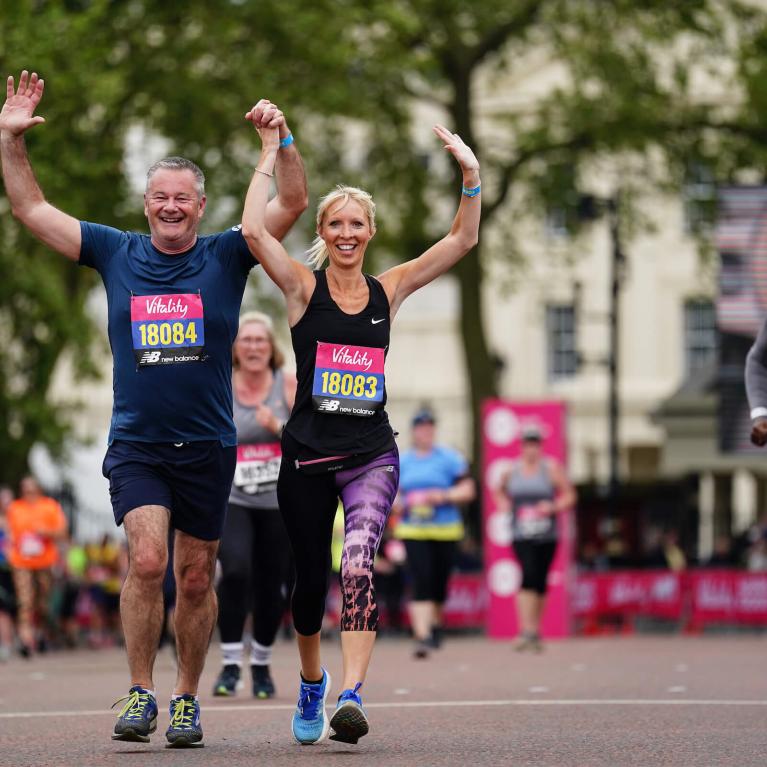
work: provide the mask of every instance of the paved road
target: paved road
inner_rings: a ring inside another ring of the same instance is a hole
[[[147,746],[110,741],[113,717],[108,705],[126,691],[126,664],[121,651],[61,653],[26,662],[19,659],[0,667],[0,765],[47,767],[221,765],[228,767],[298,765],[388,767],[443,767],[477,765],[525,767],[617,767],[669,765],[676,767],[748,767],[767,763],[767,640],[756,637],[579,639],[550,644],[542,656],[516,655],[507,644],[474,637],[450,640],[440,652],[425,662],[411,659],[409,642],[380,640],[364,692],[372,731],[357,747],[330,742],[303,748],[291,741],[289,723],[297,689],[296,657],[292,643],[279,643],[273,667],[279,697],[267,702],[253,700],[244,689],[235,699],[215,699],[209,694],[219,660],[212,650],[201,691],[206,747],[191,752],[163,748],[167,712],[161,712],[158,732]],[[166,651],[159,657],[156,681],[161,702],[170,693],[174,674],[172,658]],[[330,673],[340,678],[340,655],[336,641],[327,641],[324,652]]]

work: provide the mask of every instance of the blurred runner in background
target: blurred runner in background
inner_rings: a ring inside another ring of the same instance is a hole
[[[468,461],[454,449],[436,444],[436,418],[430,409],[422,408],[412,419],[411,448],[401,454],[400,463],[401,469],[399,494],[393,510],[398,517],[394,535],[405,542],[411,591],[410,612],[411,625],[415,640],[414,657],[421,659],[428,657],[430,650],[440,648],[443,632],[443,607],[446,600],[449,578],[455,562],[457,542],[465,536],[460,506],[471,502],[476,496],[475,484],[469,473]]]
[[[291,557],[290,545],[278,507],[276,488],[281,456],[280,438],[295,399],[296,378],[284,370],[285,356],[276,341],[271,319],[261,312],[248,312],[241,316],[238,333],[233,346],[233,366],[234,423],[237,429],[237,463],[218,557],[223,570],[218,587],[219,605],[218,619],[223,667],[214,687],[214,695],[223,696],[233,695],[240,680],[243,654],[243,631],[248,614],[252,615],[252,641],[249,650],[253,696],[268,699],[276,693],[270,671],[272,647],[287,606],[287,585],[290,579]]]
[[[49,601],[53,577],[52,569],[60,560],[56,542],[66,537],[67,523],[63,510],[57,501],[44,495],[36,479],[32,476],[26,476],[20,482],[20,497],[9,504],[7,511],[7,520],[10,537],[9,560],[11,564],[17,604],[17,628],[22,647],[22,654],[29,658],[37,649],[46,649],[50,639],[50,608]]]
[[[498,506],[511,512],[513,548],[522,571],[522,584],[517,596],[517,607],[520,636],[515,645],[518,651],[532,650],[538,652],[542,650],[540,627],[545,604],[548,572],[556,551],[558,536],[557,513],[573,508],[577,500],[576,493],[563,468],[557,461],[542,454],[542,433],[536,424],[523,426],[521,456],[502,473],[496,492]]]

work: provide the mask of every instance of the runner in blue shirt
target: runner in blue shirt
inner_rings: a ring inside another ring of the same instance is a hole
[[[465,535],[460,506],[472,502],[475,496],[475,484],[469,473],[468,461],[456,450],[436,443],[436,418],[430,409],[422,408],[412,418],[412,447],[400,455],[401,472],[399,492],[393,510],[396,516],[395,536],[404,541],[407,552],[407,568],[410,576],[411,598],[409,608],[412,628],[415,641],[414,658],[427,659],[431,649],[437,649],[441,644],[443,624],[443,607],[447,597],[448,583],[455,559],[457,544]]]
[[[178,653],[178,674],[170,706],[171,721],[166,734],[170,746],[198,746],[203,743],[197,689],[217,609],[212,583],[217,550],[236,461],[236,432],[232,417],[231,350],[248,273],[255,263],[238,228],[205,237],[197,233],[206,205],[203,173],[193,162],[177,156],[158,161],[148,170],[144,206],[150,232],[149,236],[78,221],[47,202],[34,177],[25,147],[24,132],[45,120],[34,115],[45,85],[36,73],[22,72],[17,89],[11,76],[7,82],[7,98],[0,115],[0,149],[5,187],[15,216],[42,242],[72,260],[98,270],[106,289],[109,309],[108,332],[114,359],[114,405],[104,472],[109,479],[115,520],[125,526],[130,553],[130,567],[121,595],[121,611],[132,684],[114,729],[113,739],[147,742],[156,728],[157,710],[152,672],[163,620],[162,584],[168,558],[168,530],[174,527],[174,566],[177,588],[175,627]],[[256,125],[279,129],[281,147],[275,169],[280,193],[269,203],[266,224],[271,234],[281,240],[306,206],[306,186],[302,163],[280,109],[263,99],[245,115]]]

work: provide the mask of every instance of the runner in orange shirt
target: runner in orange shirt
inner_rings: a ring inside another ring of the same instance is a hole
[[[35,477],[27,476],[22,479],[20,485],[20,498],[9,504],[7,511],[7,519],[10,542],[8,557],[12,569],[17,601],[17,629],[22,645],[22,654],[29,658],[35,648],[35,617],[45,626],[48,613],[48,604],[52,578],[52,568],[58,562],[59,556],[56,541],[66,535],[67,522],[60,505],[53,499],[44,495]]]

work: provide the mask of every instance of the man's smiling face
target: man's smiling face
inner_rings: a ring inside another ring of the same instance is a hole
[[[205,208],[206,198],[199,196],[196,178],[191,170],[160,168],[150,177],[144,197],[145,209],[153,244],[161,251],[169,253],[178,253],[190,248],[196,241],[197,229]]]

